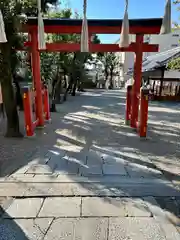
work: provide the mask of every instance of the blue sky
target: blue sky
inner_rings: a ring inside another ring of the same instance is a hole
[[[125,0],[87,0],[88,4],[87,14],[88,18],[95,19],[116,19],[123,18],[124,10],[124,4]],[[162,17],[164,13],[164,8],[166,0],[129,0],[129,18],[133,19],[138,18],[155,18]],[[77,10],[80,13],[82,13],[83,0],[64,0],[65,2],[69,2],[67,7],[71,7],[73,10]],[[118,38],[120,36],[116,35],[101,35],[100,37],[103,43],[111,43],[115,42]],[[179,13],[177,11],[175,6],[173,6],[172,9],[172,20],[174,21],[178,20],[178,13],[180,15],[180,11]]]

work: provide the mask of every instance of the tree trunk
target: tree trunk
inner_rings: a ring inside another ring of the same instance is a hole
[[[72,94],[70,95],[75,96],[76,95],[76,91],[78,80],[76,78],[74,81],[72,92]]]
[[[55,99],[56,103],[60,103],[61,101],[61,81],[62,83],[61,79],[59,79],[56,84],[55,87]]]
[[[108,84],[108,71],[106,66],[105,69],[105,84],[104,85],[105,89],[108,89],[107,82]]]
[[[54,100],[52,100],[51,107],[50,108],[50,112],[57,112],[56,107],[56,103],[55,105]]]
[[[52,98],[50,110],[52,112],[57,112],[56,108],[55,99],[56,84],[55,81],[54,83],[53,81],[52,92]]]
[[[0,76],[2,89],[2,93],[5,110],[7,118],[7,124],[6,137],[22,137],[24,136],[20,133],[19,124],[19,119],[15,97],[14,91],[12,83],[11,67],[10,62],[10,47],[8,43],[4,44],[0,44],[0,48],[1,52],[0,56],[1,60],[1,65]]]
[[[66,101],[67,99],[68,92],[72,89],[73,81],[73,79],[71,75],[70,77],[68,87],[66,89],[63,100]]]
[[[113,70],[111,70],[110,75],[110,84],[109,88],[112,89],[113,89]]]
[[[67,85],[68,87],[67,82],[66,73],[64,73],[64,88],[67,89]]]
[[[68,84],[68,75],[66,79],[66,74],[64,74],[64,85],[65,91],[64,92],[63,101],[66,101],[67,100],[67,96],[68,90],[67,92]]]

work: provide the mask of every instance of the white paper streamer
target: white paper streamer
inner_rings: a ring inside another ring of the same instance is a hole
[[[6,43],[7,41],[5,30],[4,22],[1,10],[0,11],[0,43]]]
[[[81,38],[81,42],[80,51],[83,52],[89,52],[89,43],[88,28],[88,24],[86,15],[87,5],[87,0],[84,0],[83,13],[84,17],[83,18],[82,25]]]
[[[38,49],[41,50],[46,49],[45,35],[44,30],[44,23],[41,10],[41,0],[38,0]]]
[[[119,47],[128,47],[129,45],[129,26],[128,11],[128,0],[126,0],[126,5],[125,10],[124,17],[122,25],[121,34],[120,40]]]
[[[171,33],[171,0],[166,0],[165,11],[163,19],[161,28],[160,33],[161,34],[166,34]]]

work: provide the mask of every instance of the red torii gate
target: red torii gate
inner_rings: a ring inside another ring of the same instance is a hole
[[[162,18],[154,18],[152,19],[141,19],[129,20],[129,33],[136,35],[136,39],[135,43],[131,43],[129,47],[125,48],[119,48],[119,44],[92,44],[90,40],[92,34],[120,34],[122,24],[122,20],[104,19],[92,19],[88,20],[89,42],[89,46],[90,52],[135,52],[134,73],[134,82],[132,94],[131,122],[131,127],[136,128],[137,126],[139,106],[139,100],[141,81],[142,75],[141,71],[142,67],[143,52],[158,52],[158,45],[144,43],[143,40],[145,34],[159,34],[162,23]],[[44,125],[42,97],[41,86],[40,63],[40,56],[38,48],[38,23],[37,18],[29,18],[26,24],[23,28],[23,32],[27,32],[29,36],[29,41],[23,45],[30,47],[32,65],[33,79],[36,88],[37,100],[37,112],[39,120],[39,127]],[[76,19],[44,19],[44,25],[45,33],[75,34],[81,34],[82,26],[82,20]],[[73,52],[80,51],[80,44],[72,43],[46,43],[46,50],[40,50],[43,51],[52,51]]]

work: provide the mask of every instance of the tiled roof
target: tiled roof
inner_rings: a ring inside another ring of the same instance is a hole
[[[142,64],[142,72],[152,71],[158,68],[166,65],[172,58],[175,58],[180,56],[180,47],[178,47],[170,50],[153,55],[150,56],[145,59]],[[133,73],[133,69],[129,69],[128,74],[129,74]]]

